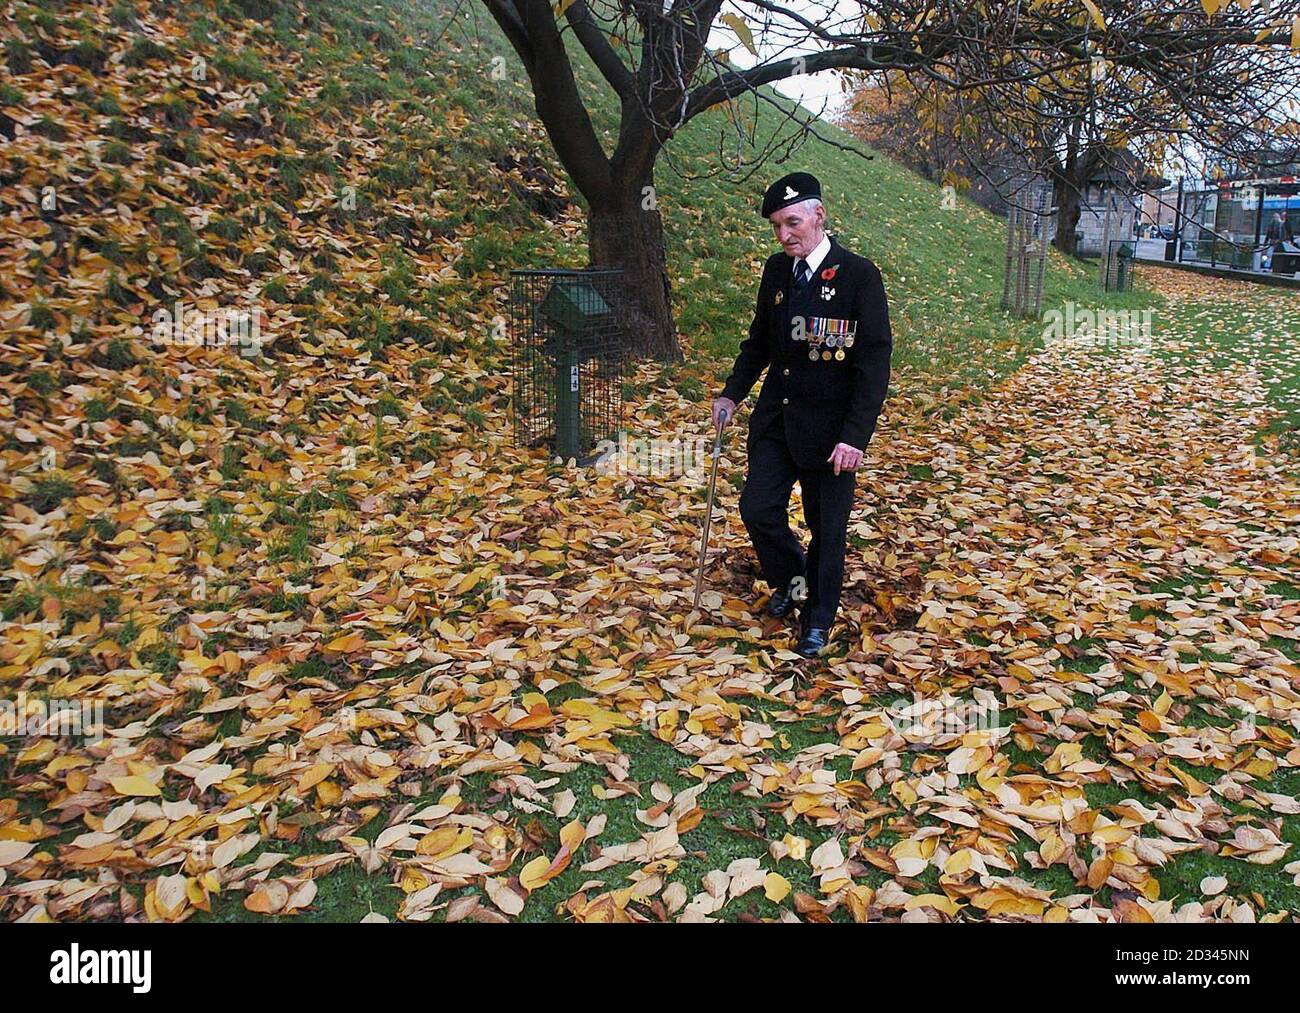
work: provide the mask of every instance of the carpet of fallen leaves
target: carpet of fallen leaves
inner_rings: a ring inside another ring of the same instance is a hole
[[[395,448],[450,419],[413,410],[387,442],[340,463],[339,420],[389,390],[407,410],[419,405],[395,347],[384,370],[342,341],[342,354],[294,357],[284,383],[228,351],[167,350],[167,389],[152,394],[139,371],[115,372],[121,399],[156,419],[160,448],[120,460],[113,485],[95,475],[82,440],[111,441],[140,423],[110,416],[83,430],[85,399],[108,371],[82,362],[84,392],[20,427],[5,455],[5,577],[28,586],[63,586],[0,627],[0,680],[8,692],[102,702],[105,737],[7,739],[0,817],[0,909],[9,919],[185,919],[234,893],[248,912],[282,916],[311,909],[323,880],[352,866],[401,890],[398,919],[507,919],[571,865],[588,874],[556,912],[581,921],[727,918],[737,897],[759,890],[787,919],[1252,920],[1284,917],[1211,875],[1197,896],[1163,897],[1154,872],[1194,851],[1297,875],[1288,840],[1300,802],[1267,786],[1300,763],[1300,669],[1278,645],[1295,644],[1300,603],[1277,590],[1295,584],[1300,488],[1284,462],[1251,445],[1270,410],[1252,372],[1058,342],[955,418],[919,412],[905,384],[890,402],[861,480],[837,651],[816,665],[796,661],[789,631],[764,619],[733,483],[722,482],[705,609],[690,610],[702,502],[700,474],[671,478],[581,472],[511,448],[506,418],[492,416],[464,447],[426,464],[403,458]],[[756,850],[689,882],[673,875],[711,813],[696,801],[719,780],[761,818]],[[225,415],[185,420],[186,404],[213,398],[222,385],[253,391],[268,426],[236,487],[220,468],[223,446],[244,437]],[[276,551],[274,511],[290,497],[343,490],[356,506],[324,510],[305,564]],[[27,505],[46,444],[58,447],[76,492],[44,514]],[[644,434],[704,431],[700,406],[659,388]],[[674,749],[686,789],[638,779],[639,746],[655,740]],[[600,804],[634,794],[641,833],[608,840]],[[248,536],[234,546],[215,540],[205,501],[226,500]],[[821,740],[778,756],[787,729],[816,718]],[[321,420],[292,440],[275,435],[313,404]],[[576,770],[604,769],[584,798],[567,787]],[[472,805],[461,785],[489,774],[490,795]],[[551,837],[528,818],[541,810],[568,821]],[[168,643],[179,651],[171,668],[144,660]],[[1114,786],[1114,802],[1090,804],[1089,786]],[[970,731],[972,704],[1001,716]],[[733,438],[723,474],[744,468]],[[1038,885],[1037,875],[1055,871],[1072,887]],[[464,360],[445,367],[494,384]],[[33,353],[21,330],[5,352]],[[3,380],[9,400],[24,396],[13,373]],[[793,868],[813,886],[792,891]]]

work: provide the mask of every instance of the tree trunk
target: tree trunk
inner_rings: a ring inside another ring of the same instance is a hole
[[[1055,182],[1056,194],[1055,202],[1058,208],[1057,219],[1057,227],[1054,245],[1064,253],[1073,256],[1078,256],[1075,232],[1081,213],[1081,195],[1078,189],[1059,177]]]
[[[612,206],[594,205],[589,210],[588,233],[589,259],[592,267],[614,267],[624,270],[621,289],[625,296],[622,307],[630,350],[636,355],[653,357],[666,363],[682,360],[671,304],[671,290],[666,268],[664,235],[661,216],[657,210],[642,210],[642,195],[638,193],[626,203]]]

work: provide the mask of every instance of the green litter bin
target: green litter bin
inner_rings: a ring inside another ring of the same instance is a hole
[[[627,350],[618,307],[622,271],[590,268],[583,270],[550,269],[512,272],[511,317],[514,351],[515,420],[517,433],[527,447],[549,442],[557,456],[586,464],[596,456],[592,452],[600,439],[616,439],[622,411],[621,372]]]

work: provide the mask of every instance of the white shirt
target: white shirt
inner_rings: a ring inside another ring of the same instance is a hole
[[[810,271],[810,280],[829,251],[831,243],[829,235],[824,234],[822,240],[809,254],[806,258],[801,258],[808,264]],[[798,257],[792,269],[792,276],[799,259]]]

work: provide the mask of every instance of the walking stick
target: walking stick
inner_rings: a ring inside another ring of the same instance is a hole
[[[720,414],[712,455],[711,475],[708,490],[706,512],[702,536],[699,567],[695,589],[693,608],[699,607],[705,568],[707,560],[708,541],[716,483],[718,465],[720,457],[722,433],[728,419],[728,413],[724,408]]]

